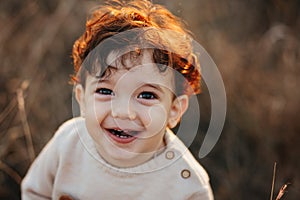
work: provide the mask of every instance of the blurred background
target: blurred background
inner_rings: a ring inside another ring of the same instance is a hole
[[[282,199],[297,200],[300,196],[300,140],[298,135],[300,131],[300,89],[300,0],[176,0],[168,1],[154,0],[155,3],[163,4],[176,15],[182,18],[194,34],[195,39],[207,50],[219,68],[224,81],[227,97],[227,113],[225,125],[221,137],[211,153],[207,156],[199,160],[208,171],[216,199],[270,199],[274,163],[277,163],[276,177],[274,189],[276,195],[283,184],[290,183],[288,191]],[[71,53],[73,43],[83,32],[87,13],[97,5],[97,1],[71,0],[0,0],[0,155],[0,199],[20,199],[20,182],[34,158],[41,150],[62,122],[72,117],[72,87],[69,83],[70,74],[73,73]],[[201,118],[197,138],[189,148],[196,157],[210,120],[210,102],[208,93],[204,86],[204,92],[198,96],[201,109]]]

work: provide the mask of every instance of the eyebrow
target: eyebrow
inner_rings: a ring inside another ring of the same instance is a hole
[[[102,77],[98,76],[96,76],[95,75],[94,80],[93,79],[91,83],[92,85],[96,84],[96,85],[100,83],[107,82],[111,81],[107,78]]]
[[[161,92],[162,93],[164,93],[163,88],[158,84],[144,83],[146,84],[144,84],[140,87],[150,87],[155,89]]]
[[[95,78],[100,79],[106,79],[104,78],[105,76],[106,70],[110,69],[109,70],[117,71],[119,69],[117,67],[110,65],[108,65],[103,71],[102,73],[100,70],[99,75],[96,75]]]
[[[111,82],[110,81],[110,79],[106,78],[95,77],[97,78],[94,80],[93,80],[92,84],[96,84],[108,82],[107,83]]]

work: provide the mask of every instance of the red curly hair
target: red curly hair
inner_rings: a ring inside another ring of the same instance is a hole
[[[75,73],[72,77],[73,83],[85,84],[86,69],[91,74],[100,69],[95,69],[95,60],[100,60],[100,66],[107,66],[105,61],[109,53],[114,50],[119,50],[119,48],[126,48],[133,45],[137,47],[135,51],[140,53],[139,46],[146,43],[148,48],[153,49],[153,61],[158,64],[168,66],[178,71],[181,77],[183,76],[185,80],[180,80],[179,76],[175,74],[176,79],[175,86],[178,94],[185,94],[200,93],[200,65],[193,51],[191,41],[192,41],[190,31],[187,30],[181,20],[168,11],[167,9],[160,5],[154,4],[147,0],[139,0],[121,1],[113,0],[98,8],[94,11],[86,23],[86,29],[82,36],[74,43],[72,55],[73,59]],[[104,47],[99,49],[93,53],[98,45],[105,42],[108,44]],[[132,33],[127,35],[121,34],[128,32]]]

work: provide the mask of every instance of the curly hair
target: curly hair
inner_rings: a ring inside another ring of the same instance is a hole
[[[72,54],[75,74],[72,77],[73,83],[78,83],[85,84],[85,74],[84,69],[92,74],[97,70],[95,66],[95,60],[99,61],[101,66],[107,66],[105,60],[110,52],[114,50],[125,49],[129,47],[135,46],[135,51],[138,52],[146,48],[141,49],[140,45],[146,44],[147,48],[153,49],[153,61],[160,66],[168,66],[178,71],[181,77],[184,76],[184,80],[175,74],[175,85],[177,93],[184,94],[200,93],[200,65],[193,51],[191,41],[191,34],[179,18],[175,16],[164,7],[160,5],[154,4],[147,0],[137,0],[123,1],[113,0],[94,10],[86,23],[86,29],[82,36],[74,43]],[[107,43],[101,48],[97,47],[103,43]],[[126,32],[131,34],[121,34]]]

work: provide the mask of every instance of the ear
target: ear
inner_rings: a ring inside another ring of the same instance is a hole
[[[172,103],[171,109],[169,114],[168,125],[169,128],[173,128],[177,125],[185,111],[187,110],[189,102],[189,99],[187,95],[182,95],[175,98]]]
[[[85,92],[83,86],[81,84],[77,84],[75,87],[75,97],[79,105],[80,109],[80,113],[82,114],[80,114],[83,118],[85,115],[85,100],[84,96]]]

